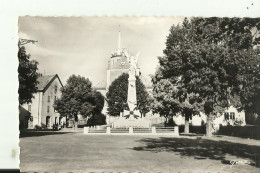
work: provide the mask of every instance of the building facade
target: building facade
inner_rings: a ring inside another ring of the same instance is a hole
[[[54,106],[57,99],[61,97],[61,92],[60,90],[63,86],[57,74],[55,75],[50,75],[42,76],[38,78],[37,93],[35,93],[31,103],[20,106],[20,113],[19,117],[20,121],[20,128],[28,128],[30,129],[38,127],[48,128],[52,128],[54,124],[60,124],[65,122],[65,118],[61,117],[59,113],[55,110]]]
[[[119,31],[118,40],[118,46],[112,54],[109,60],[108,61],[107,73],[106,84],[106,88],[108,91],[108,88],[112,82],[122,74],[124,73],[128,73],[129,72],[130,64],[130,57],[126,49],[121,47],[121,36]],[[140,70],[138,67],[138,71],[140,71]]]
[[[118,45],[114,52],[111,55],[111,56],[108,61],[107,71],[106,80],[105,86],[96,86],[95,89],[101,93],[105,98],[108,91],[109,87],[114,80],[118,78],[121,74],[130,72],[129,71],[130,65],[130,56],[127,51],[126,49],[121,47],[121,35],[119,31],[118,38]],[[105,100],[105,103],[102,113],[106,115],[106,119],[108,124],[112,122],[118,118],[119,117],[110,117],[107,113],[107,103]],[[137,68],[138,73],[140,73],[140,68]]]
[[[223,113],[220,113],[213,118],[213,130],[217,131],[219,129],[220,125],[226,126],[229,125],[234,125],[245,126],[246,124],[245,117],[245,113],[246,112],[242,111],[239,112],[235,107],[231,106],[230,107],[226,109]],[[192,119],[190,120],[190,124],[194,126],[200,126],[206,123],[207,121],[207,116],[203,113],[201,111],[199,115],[192,116]],[[178,116],[174,116],[173,119],[177,125],[183,125],[185,124],[185,120],[184,116],[180,115],[176,115]]]

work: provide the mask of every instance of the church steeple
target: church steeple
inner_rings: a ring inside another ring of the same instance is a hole
[[[121,47],[121,34],[119,29],[118,38],[118,48],[120,51]]]
[[[121,38],[120,25],[119,26],[118,39],[118,45],[116,53],[117,51],[117,55],[121,55],[122,50],[121,45]]]
[[[117,48],[115,50],[112,54],[112,57],[111,58],[116,57],[119,57],[117,59],[120,57],[118,56],[122,56],[123,54],[124,48],[122,48],[121,37],[120,25],[119,24],[118,37],[117,44]],[[117,60],[113,60],[116,61],[117,61]]]

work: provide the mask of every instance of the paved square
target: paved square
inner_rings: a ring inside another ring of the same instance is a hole
[[[90,172],[260,172],[259,166],[260,158],[260,142],[253,140],[243,140],[238,144],[235,139],[231,138],[228,142],[221,139],[208,139],[204,138],[200,139],[188,137],[146,136],[129,136],[125,135],[121,136],[97,135],[85,135],[81,133],[57,132],[40,132],[38,133],[26,135],[20,138],[20,145],[21,149],[20,158],[20,165],[21,171],[26,172],[34,171],[39,172]],[[243,160],[248,162],[244,164],[240,163],[236,165],[231,166],[229,162],[233,160],[239,161]]]

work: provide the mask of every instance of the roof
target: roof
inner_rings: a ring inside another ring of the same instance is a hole
[[[94,86],[93,85],[93,89],[98,90],[105,90],[106,88],[106,84],[105,80],[102,80],[102,81],[98,83]]]
[[[57,74],[55,75],[50,75],[42,76],[38,78],[38,82],[39,82],[37,86],[38,90],[38,91],[42,91],[46,90],[55,79],[58,78],[58,79],[62,86],[63,88],[63,86]]]

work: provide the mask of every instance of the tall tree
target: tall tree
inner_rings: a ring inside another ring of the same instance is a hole
[[[160,69],[157,69],[155,74],[152,78],[153,86],[153,96],[152,109],[154,113],[159,113],[160,115],[165,117],[165,125],[167,121],[167,120],[173,116],[175,116],[179,114],[182,114],[185,118],[185,133],[189,133],[189,121],[192,117],[194,115],[198,114],[198,106],[200,105],[192,104],[189,102],[193,100],[188,100],[187,97],[186,93],[183,87],[175,84],[177,83],[173,83],[168,79],[163,79],[162,73],[161,73]]]
[[[123,74],[113,81],[109,87],[108,91],[106,95],[108,104],[108,111],[109,115],[114,116],[119,116],[121,111],[122,113],[125,109],[129,109],[127,103],[128,83],[128,79],[129,75],[125,73],[123,73]],[[150,101],[150,97],[148,93],[145,88],[145,87],[141,80],[137,76],[136,80],[137,106],[137,108],[144,117],[147,112],[149,112]]]
[[[136,80],[136,86],[137,102],[137,108],[140,112],[141,113],[141,117],[146,115],[150,110],[151,102],[151,98],[148,92],[147,91],[145,86],[139,77],[137,77]]]
[[[23,46],[19,48],[18,55],[19,65],[18,69],[19,87],[18,91],[19,95],[19,104],[21,105],[26,103],[30,103],[33,97],[33,94],[37,92],[37,86],[38,82],[37,81],[39,74],[37,71],[38,69],[38,62],[34,60],[30,60],[30,54],[26,54],[26,50],[24,46]]]
[[[102,111],[104,106],[105,100],[103,95],[98,91],[93,91],[94,93],[94,99],[92,104],[95,105],[95,106],[92,112],[93,112],[93,115],[100,114],[101,114]]]
[[[60,99],[57,100],[56,105],[56,110],[62,115],[67,116],[73,118],[77,126],[78,118],[79,114],[86,117],[89,116],[95,112],[100,111],[101,107],[102,107],[102,103],[100,103],[100,99],[96,97],[98,93],[93,91],[92,88],[92,84],[89,80],[84,77],[73,75],[72,74],[67,81],[66,85],[62,88],[61,89],[62,94]]]
[[[183,100],[187,100],[194,108],[198,108],[208,116],[207,127],[207,135],[212,135],[211,127],[212,119],[219,113],[224,111],[230,105],[230,101],[235,95],[239,96],[236,102],[242,103],[235,105],[240,105],[241,110],[246,104],[241,102],[241,97],[247,90],[251,90],[250,94],[255,95],[258,91],[254,90],[247,84],[259,83],[259,58],[257,62],[257,56],[256,52],[253,48],[253,44],[258,43],[258,38],[252,34],[251,30],[255,27],[259,30],[259,19],[255,20],[248,19],[228,18],[193,18],[190,20],[185,19],[181,26],[172,26],[166,42],[166,48],[164,51],[164,56],[159,58],[161,76],[156,80],[167,79],[172,83],[179,86],[178,91],[182,97],[184,96]],[[248,79],[249,75],[253,79]]]
[[[100,125],[106,124],[106,116],[101,113],[103,109],[104,105],[105,102],[104,97],[100,92],[94,90],[93,92],[94,94],[94,98],[92,103],[90,104],[95,105],[95,106],[92,111],[92,116],[89,118],[87,123],[89,126]]]
[[[167,79],[162,79],[158,81],[154,81],[153,86],[153,100],[151,106],[153,113],[159,113],[159,115],[164,117],[165,119],[165,126],[170,117],[174,116],[178,113],[180,113],[181,109],[180,109],[178,100],[174,99],[176,98],[176,87]]]

